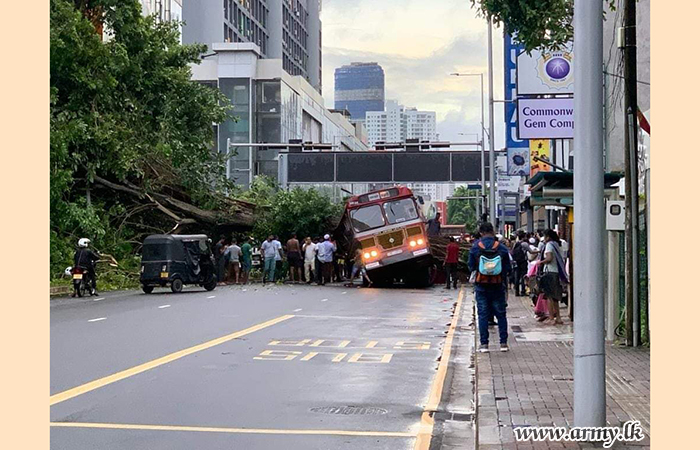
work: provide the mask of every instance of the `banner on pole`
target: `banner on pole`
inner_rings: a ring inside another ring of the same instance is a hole
[[[535,50],[528,54],[524,52],[520,53],[517,58],[517,95],[570,94],[574,94],[573,43],[570,43],[562,49],[553,51],[549,50]]]
[[[549,161],[551,160],[550,140],[541,140],[530,140],[530,177],[533,177],[537,173],[543,171],[551,171],[552,167],[535,159],[537,157]]]
[[[507,169],[508,175],[515,176],[529,176],[530,170],[530,161],[529,148],[507,148]]]
[[[574,103],[573,98],[559,98],[531,99],[519,98],[517,103],[518,115],[518,136],[523,139],[568,139],[573,138],[574,130]]]
[[[509,34],[505,33],[504,36],[504,90],[506,102],[504,106],[505,118],[506,148],[509,149],[515,148],[528,149],[528,142],[518,137],[517,132],[517,109],[514,101],[517,97],[517,82],[516,78],[517,62],[518,57],[524,50],[523,46],[514,42]]]

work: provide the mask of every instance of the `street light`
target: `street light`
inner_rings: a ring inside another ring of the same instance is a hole
[[[484,121],[484,96],[483,77],[483,73],[462,73],[454,72],[449,75],[459,77],[477,76],[480,78],[481,98],[481,174],[481,180],[482,214],[486,213],[486,204],[485,200],[486,196],[485,185],[485,151],[484,147],[485,143],[484,134],[485,130]],[[491,137],[489,134],[489,139],[491,142]]]

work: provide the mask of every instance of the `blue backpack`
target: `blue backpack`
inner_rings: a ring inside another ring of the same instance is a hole
[[[503,282],[502,273],[502,259],[500,254],[498,251],[499,242],[494,240],[493,246],[487,250],[482,241],[478,241],[479,255],[478,267],[475,282],[479,284],[500,284]]]

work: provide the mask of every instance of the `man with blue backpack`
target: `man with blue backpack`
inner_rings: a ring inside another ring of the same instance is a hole
[[[498,324],[500,343],[500,351],[509,351],[506,312],[506,285],[504,281],[511,268],[509,253],[507,247],[499,243],[495,236],[493,224],[486,222],[480,225],[479,229],[480,239],[472,245],[469,255],[468,267],[471,271],[476,272],[475,283],[475,294],[478,311],[478,323],[480,338],[479,352],[488,352],[489,334],[488,326],[489,318],[495,314]]]

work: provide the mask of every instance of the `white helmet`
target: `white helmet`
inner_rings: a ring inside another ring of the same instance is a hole
[[[84,248],[88,247],[91,242],[89,239],[85,238],[81,238],[80,240],[79,238],[78,245],[79,247]]]

